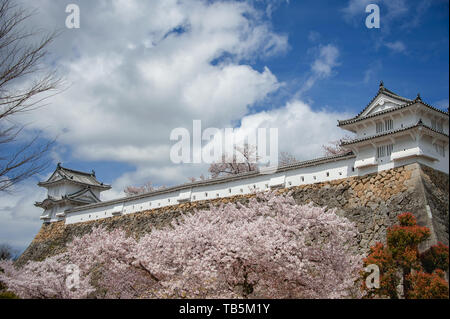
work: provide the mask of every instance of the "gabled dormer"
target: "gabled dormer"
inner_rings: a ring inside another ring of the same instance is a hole
[[[382,115],[411,104],[413,100],[403,97],[384,87],[382,80],[377,93],[361,112],[351,119],[338,121],[338,126],[351,132],[357,134],[357,137],[368,136],[366,135],[372,131],[365,129],[368,127],[367,122],[376,126],[375,118]],[[387,126],[382,118],[378,122],[379,127],[383,122],[383,126]],[[365,121],[367,119],[374,119],[369,122]]]
[[[376,95],[369,103],[356,117],[360,119],[369,116],[377,114],[381,112],[389,110],[400,107],[413,101],[409,99],[401,96],[400,96],[384,87],[382,80],[379,85],[379,89]]]

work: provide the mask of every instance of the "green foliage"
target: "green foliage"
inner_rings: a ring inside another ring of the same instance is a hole
[[[0,292],[0,299],[21,299],[13,293],[8,291],[2,291],[4,292]]]

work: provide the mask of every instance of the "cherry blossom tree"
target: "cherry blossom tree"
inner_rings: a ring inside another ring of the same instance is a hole
[[[39,262],[30,262],[21,269],[17,269],[10,263],[0,263],[0,268],[6,269],[0,278],[10,290],[23,298],[72,298],[89,296],[99,298],[248,298],[252,297],[271,298],[347,298],[359,275],[362,258],[357,251],[357,231],[354,225],[331,210],[310,205],[297,205],[290,195],[278,195],[274,192],[258,193],[245,204],[232,203],[185,215],[171,223],[169,227],[153,230],[138,240],[127,236],[123,230],[116,229],[111,231],[101,228],[94,228],[92,232],[74,240],[67,247],[66,252]],[[74,291],[63,286],[66,264],[75,264],[80,270],[80,288]]]
[[[45,299],[52,298],[64,299],[71,298],[85,298],[88,294],[94,290],[90,284],[90,276],[86,274],[80,277],[77,287],[73,287],[66,282],[67,276],[67,267],[70,263],[67,252],[46,258],[43,262],[29,262],[21,268],[17,269],[10,260],[0,262],[0,280],[7,288],[10,291],[21,298]]]
[[[90,233],[75,238],[67,246],[66,252],[52,257],[47,258],[43,261],[31,261],[21,268],[15,268],[12,262],[0,262],[0,269],[4,269],[0,274],[0,279],[9,289],[21,298],[84,298],[88,297],[101,298],[132,298],[140,296],[154,281],[148,272],[137,264],[132,265],[136,242],[132,237],[127,237],[124,230],[117,229],[109,231],[100,227],[94,227]],[[68,268],[75,267],[79,273],[79,281],[76,287],[67,283],[68,277]]]
[[[173,221],[171,230],[156,230],[139,240],[136,256],[140,263],[150,271],[159,281],[159,287],[150,293],[153,297],[191,297],[230,298],[255,296],[265,298],[339,298],[347,296],[354,283],[361,265],[361,257],[355,250],[357,232],[353,224],[344,218],[337,216],[334,210],[328,210],[310,205],[303,206],[297,205],[292,197],[279,195],[272,192],[251,197],[248,204],[229,204],[185,216],[182,221]]]
[[[145,290],[155,282],[146,269],[133,262],[136,260],[135,255],[137,241],[132,236],[127,236],[124,230],[120,229],[116,229],[109,231],[101,227],[96,227],[89,233],[81,237],[75,239],[68,244],[67,250],[70,257],[70,262],[76,265],[80,268],[81,273],[92,275],[92,285],[97,288],[93,296],[97,298],[134,298],[142,295]]]

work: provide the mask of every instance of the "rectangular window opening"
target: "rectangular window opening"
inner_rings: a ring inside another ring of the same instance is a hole
[[[380,133],[383,132],[383,124],[382,122],[378,122],[377,124],[376,122],[376,133]]]
[[[385,121],[385,130],[388,131],[393,129],[393,120],[391,119],[389,119]]]

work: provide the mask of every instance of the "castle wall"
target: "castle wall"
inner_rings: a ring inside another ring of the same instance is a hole
[[[185,201],[191,202],[249,194],[256,190],[265,190],[275,187],[292,187],[335,180],[357,175],[357,171],[352,170],[354,163],[354,157],[346,159],[342,159],[325,163],[281,171],[271,174],[261,174],[253,176],[247,176],[241,179],[220,181],[203,185],[191,184],[193,185],[166,191],[161,194],[150,194],[135,198],[125,198],[82,207],[69,210],[66,214],[65,223],[70,224],[112,217],[116,215],[122,215],[135,213],[144,210],[175,205]]]
[[[449,240],[448,229],[449,179],[448,175],[428,167],[417,164],[411,164],[380,172],[377,172],[363,176],[353,176],[341,179],[325,181],[312,184],[296,185],[278,190],[282,192],[290,191],[298,204],[306,204],[311,202],[319,206],[325,206],[336,209],[338,214],[356,223],[360,234],[358,239],[360,248],[363,252],[367,252],[369,247],[379,241],[384,241],[387,228],[397,222],[396,218],[398,214],[409,211],[413,213],[418,219],[419,224],[429,227],[432,231],[432,237],[426,245],[435,244],[438,240],[448,245]],[[123,228],[132,236],[139,237],[149,232],[153,229],[167,226],[173,219],[196,210],[206,209],[211,205],[218,205],[223,203],[239,201],[245,203],[252,194],[236,194],[230,197],[193,201],[169,206],[145,209],[139,212],[78,223],[66,224],[62,221],[43,225],[36,237],[17,262],[21,265],[28,260],[41,260],[49,256],[63,251],[66,243],[70,242],[74,236],[80,236],[91,231],[93,226],[103,226],[108,229]]]
[[[372,144],[359,149],[357,156],[348,156],[286,168],[281,167],[277,172],[270,174],[260,174],[256,173],[229,179],[208,180],[202,183],[195,183],[182,185],[164,190],[127,198],[123,198],[95,204],[69,208],[67,207],[52,214],[52,218],[46,221],[54,222],[63,219],[66,224],[70,224],[108,218],[119,215],[131,214],[145,210],[176,205],[183,202],[191,202],[249,194],[256,190],[265,190],[275,187],[284,187],[288,188],[337,180],[350,177],[367,175],[414,163],[420,163],[441,171],[448,173],[448,144],[445,148],[444,156],[438,153],[433,144],[431,138],[424,136],[420,139],[415,140],[408,134],[397,139],[391,156],[376,159],[376,150]],[[55,217],[55,213],[65,212],[64,217]],[[426,153],[428,157],[419,157]]]
[[[249,194],[256,190],[265,190],[275,187],[283,187],[290,188],[299,186],[325,182],[356,176],[362,176],[387,170],[417,162],[431,167],[441,171],[448,172],[448,147],[446,147],[446,157],[436,154],[442,160],[436,161],[427,158],[407,157],[400,157],[394,160],[390,159],[405,151],[411,151],[406,148],[415,143],[412,139],[405,138],[402,144],[405,149],[398,149],[400,143],[396,145],[391,157],[379,158],[369,157],[374,151],[373,147],[362,149],[357,158],[365,157],[364,160],[357,160],[353,157],[341,159],[329,162],[280,171],[272,174],[263,174],[248,176],[234,180],[220,180],[215,183],[185,185],[184,187],[175,187],[161,193],[151,193],[133,198],[125,198],[66,210],[65,223],[70,224],[135,213],[144,210],[176,205],[182,202],[191,202]],[[374,165],[366,165],[373,159]],[[361,168],[357,166],[366,163]]]

